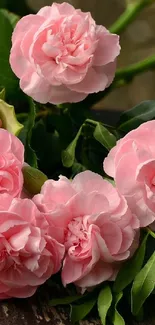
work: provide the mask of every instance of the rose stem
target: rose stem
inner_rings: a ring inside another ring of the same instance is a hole
[[[125,29],[136,17],[144,8],[152,4],[155,0],[137,0],[132,3],[130,2],[127,6],[125,11],[124,12],[109,29],[112,33],[120,34],[121,32],[125,30]]]

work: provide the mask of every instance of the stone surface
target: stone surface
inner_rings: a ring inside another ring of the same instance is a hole
[[[69,312],[70,314],[70,308],[66,306],[60,306],[55,308],[50,306],[50,300],[53,298],[66,296],[66,289],[63,289],[58,280],[54,277],[52,281],[50,280],[45,284],[39,288],[37,292],[33,297],[26,299],[12,299],[0,302],[0,325],[74,325],[70,320]],[[155,300],[155,294],[148,300],[147,304],[145,314],[147,321],[140,322],[136,322],[131,316],[126,316],[127,321],[126,325],[155,325],[155,312],[154,308]],[[87,320],[80,321],[79,325],[101,325],[101,321],[95,318],[96,312],[86,318]],[[125,313],[126,307],[126,303],[123,303],[122,309]],[[70,292],[70,294],[75,294],[74,292]]]
[[[0,303],[0,325],[74,325],[70,322],[69,315],[69,308],[64,308],[60,307],[56,308],[49,306],[49,296],[46,290],[47,288],[43,286],[41,290],[36,295],[31,298],[27,299],[12,299]],[[101,325],[100,320],[91,319],[88,321],[84,321],[80,322],[80,325]],[[52,294],[51,292],[50,298]],[[53,293],[53,287],[52,290]]]
[[[35,295],[33,298],[27,299],[10,300],[5,302],[0,302],[0,325],[73,325],[69,319],[69,309],[60,307],[56,308],[50,307],[46,301],[46,299],[42,300],[39,295]],[[147,321],[139,322],[134,321],[130,319],[126,325],[155,325],[155,319],[152,315]],[[81,321],[79,325],[101,325],[101,321],[90,318],[89,320],[85,320]]]

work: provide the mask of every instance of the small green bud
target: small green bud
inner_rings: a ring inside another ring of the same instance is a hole
[[[2,127],[7,130],[14,135],[18,136],[17,135],[19,134],[23,127],[23,125],[19,123],[16,117],[14,107],[8,104],[4,101],[1,98],[0,100],[0,116]],[[0,97],[4,96],[4,93],[1,92],[0,95]]]
[[[23,170],[24,182],[24,187],[30,194],[35,195],[39,193],[40,193],[41,189],[42,186],[47,179],[48,179],[46,175],[39,170],[30,166],[24,166],[22,172]]]

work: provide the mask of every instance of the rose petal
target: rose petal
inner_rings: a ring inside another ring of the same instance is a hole
[[[65,286],[69,283],[71,283],[75,281],[79,278],[80,278],[83,273],[83,267],[82,263],[74,261],[73,261],[68,257],[70,256],[66,256],[65,260],[64,258],[62,273],[61,271],[61,276],[64,287]]]
[[[89,68],[88,72],[83,80],[79,83],[72,85],[71,84],[68,86],[71,90],[87,94],[97,92],[102,91],[106,88],[108,83],[108,79],[106,75],[101,71],[96,69],[97,68]]]
[[[54,3],[53,2],[52,9],[56,10],[54,9],[57,8],[59,12],[60,15],[69,16],[69,15],[73,15],[75,11],[75,8],[71,5],[68,3],[65,2],[60,4]]]
[[[22,229],[23,230],[19,232],[12,236],[11,237],[9,240],[9,242],[12,247],[12,249],[17,250],[17,251],[23,249],[25,246],[28,240],[28,238],[31,232],[29,228],[30,227],[26,227]]]
[[[2,129],[0,129],[0,141],[1,155],[5,154],[5,153],[10,151],[11,147],[11,134],[8,134],[10,133],[6,130]]]
[[[117,167],[115,179],[116,179],[116,184],[122,194],[130,194],[135,192],[138,187],[139,189],[140,185],[139,184],[135,182],[136,178],[136,175],[135,164],[137,164],[137,158],[135,154],[130,152],[122,156],[122,157],[119,162]],[[126,166],[127,166],[127,168],[123,168]]]
[[[24,57],[20,47],[21,40],[17,40],[14,44],[11,50],[10,59],[10,64],[13,71],[19,79],[20,78],[27,72],[27,71],[31,66],[27,59]]]
[[[51,93],[50,97],[49,102],[58,105],[56,104],[67,103],[65,102],[71,103],[75,103],[84,100],[87,96],[87,94],[83,93],[79,93],[75,91],[73,91],[68,88],[64,85],[60,86],[52,86],[51,89]]]
[[[114,34],[109,33],[103,26],[99,26],[97,30],[98,44],[97,48],[95,52],[93,64],[97,66],[100,66],[105,65],[111,62],[113,62],[120,53],[119,36]]]
[[[111,255],[116,255],[114,254],[118,253],[121,248],[122,242],[122,232],[120,228],[120,227],[116,226],[118,225],[111,222],[107,222],[109,223],[104,223],[104,225],[102,229],[101,230],[101,234],[103,237],[109,250]],[[133,236],[131,236],[131,240],[133,240]]]
[[[40,26],[44,21],[45,20],[41,17],[37,15],[33,15],[31,14],[26,16],[25,16],[19,20],[17,24],[16,23],[16,28],[14,30],[12,37],[12,41],[13,43],[18,40],[20,40],[21,41],[26,32],[33,26],[37,26],[40,27]]]
[[[37,73],[32,70],[28,70],[22,77],[20,81],[20,86],[23,91],[37,101],[41,103],[46,103],[50,101],[51,93],[51,89],[50,85],[44,78],[40,78],[40,77]],[[42,91],[39,90],[41,89]]]
[[[11,297],[22,298],[26,298],[30,297],[35,294],[35,293],[37,289],[37,287],[27,286],[25,286],[21,288],[13,288],[9,290],[8,289],[7,295],[9,295],[5,298],[3,299],[11,298]],[[2,299],[4,298],[0,298]]]
[[[90,287],[95,286],[103,282],[109,280],[113,273],[113,270],[111,264],[107,264],[101,261],[100,262],[99,261],[95,267],[94,267],[90,273],[81,279],[77,281],[76,280],[76,285],[83,288],[87,288]]]

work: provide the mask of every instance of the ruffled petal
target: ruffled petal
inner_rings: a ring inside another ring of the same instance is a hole
[[[105,241],[111,255],[117,254],[121,248],[122,242],[122,232],[120,228],[116,223],[108,222],[106,224],[105,222],[101,230],[101,234]]]
[[[98,45],[96,50],[94,56],[93,64],[97,66],[105,65],[111,62],[113,62],[120,53],[119,36],[114,34],[112,34],[102,26],[97,27],[97,31]]]
[[[22,77],[20,81],[20,86],[23,91],[24,92],[35,100],[41,103],[45,103],[50,102],[51,92],[51,87],[49,83],[43,78],[40,77],[36,72],[31,69],[30,68]]]
[[[10,64],[13,71],[18,78],[21,78],[26,72],[27,74],[27,70],[31,69],[31,65],[29,61],[24,57],[20,47],[21,41],[22,40],[17,40],[13,45],[11,50],[10,57]]]
[[[60,4],[56,3],[53,3],[52,7],[52,11],[53,10],[57,9],[58,10],[60,15],[69,16],[69,15],[73,15],[75,11],[75,8],[71,5],[68,3],[64,2]]]
[[[83,264],[80,262],[76,262],[74,259],[73,262],[69,256],[66,256],[65,260],[64,258],[63,266],[61,274],[62,281],[64,286],[75,281],[82,276],[83,272]]]
[[[19,40],[21,41],[25,35],[26,32],[33,26],[37,26],[39,28],[42,23],[44,22],[44,18],[41,17],[37,15],[30,14],[20,19],[15,28],[12,37],[12,41],[13,43]]]
[[[87,94],[102,91],[107,87],[108,81],[106,74],[102,73],[102,69],[96,69],[95,67],[93,68],[89,68],[89,69],[84,79],[79,83],[72,85],[68,85],[68,86],[71,90]]]
[[[87,94],[83,93],[81,93],[74,91],[71,90],[64,85],[60,86],[52,86],[51,89],[51,93],[50,97],[49,102],[58,105],[56,104],[69,103],[74,103],[79,102],[83,100],[87,97]]]
[[[8,290],[7,294],[9,296],[5,298],[7,299],[8,298],[14,297],[19,298],[26,298],[30,297],[35,294],[35,293],[37,289],[37,287],[33,286],[25,286],[20,288],[16,287],[18,288],[13,288],[9,290]]]
[[[112,264],[108,264],[101,261],[99,261],[92,270],[91,272],[81,279],[75,282],[76,285],[83,288],[87,288],[90,287],[95,286],[105,281],[106,281],[112,277],[113,271]]]
[[[99,193],[102,193],[102,188],[104,185],[103,177],[98,174],[90,171],[85,171],[80,173],[75,176],[72,182],[72,185],[75,190],[79,192],[79,191],[83,191],[88,194],[94,191],[99,191]]]
[[[122,155],[122,157],[119,162],[117,166],[115,178],[117,188],[118,187],[121,194],[125,195],[134,193],[141,185],[137,182],[136,181],[136,170],[135,166],[137,165],[137,156],[133,154],[135,153],[133,152],[125,153],[127,154]]]

